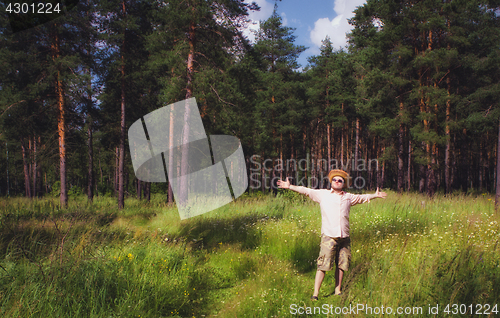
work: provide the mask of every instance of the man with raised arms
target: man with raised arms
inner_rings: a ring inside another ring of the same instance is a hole
[[[317,262],[317,269],[312,300],[317,300],[320,288],[326,272],[331,270],[335,261],[335,278],[336,282],[335,291],[335,295],[341,295],[341,286],[344,272],[348,270],[351,257],[350,244],[350,232],[349,219],[350,207],[356,204],[368,202],[372,199],[379,198],[386,198],[387,194],[384,192],[380,192],[378,188],[374,194],[353,194],[343,191],[343,188],[347,187],[350,180],[349,176],[345,171],[336,169],[331,171],[328,176],[331,185],[331,189],[311,189],[307,187],[291,185],[288,179],[286,181],[278,180],[278,188],[288,189],[306,195],[314,201],[320,204],[322,220],[320,253]]]

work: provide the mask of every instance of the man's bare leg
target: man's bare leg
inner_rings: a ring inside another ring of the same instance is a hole
[[[318,296],[321,285],[323,280],[325,276],[325,271],[319,270],[317,270],[315,280],[314,291],[313,296]]]
[[[335,271],[335,279],[336,281],[335,294],[337,294],[337,295],[341,293],[341,288],[344,271],[342,270],[337,267]]]

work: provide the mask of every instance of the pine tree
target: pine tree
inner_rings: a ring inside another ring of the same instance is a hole
[[[99,2],[100,15],[99,27],[106,32],[101,35],[106,47],[100,53],[102,62],[99,73],[105,87],[104,93],[101,97],[104,129],[110,132],[108,139],[104,142],[110,146],[114,145],[117,150],[117,160],[115,176],[115,187],[118,199],[118,205],[121,210],[124,206],[125,177],[126,137],[126,128],[131,124],[129,118],[137,118],[146,113],[144,107],[144,96],[148,93],[147,81],[142,81],[142,75],[146,68],[145,64],[147,60],[146,39],[152,28],[150,21],[151,5],[148,1],[115,1]],[[120,117],[115,116],[119,113]]]
[[[238,58],[242,59],[249,48],[241,33],[240,28],[249,10],[256,9],[255,5],[250,5],[233,0],[223,1],[172,1],[167,5],[157,4],[152,18],[154,29],[148,39],[148,47],[151,53],[148,63],[151,73],[157,74],[159,91],[158,102],[164,105],[192,97],[196,98],[207,133],[214,132],[222,133],[239,129],[237,115],[244,102],[244,97],[236,92],[233,85],[237,85],[228,70],[233,66]],[[183,159],[181,165],[181,175],[185,174],[188,161]],[[189,147],[183,147],[183,158],[188,158]],[[181,197],[185,197],[186,184],[181,184]],[[188,123],[191,114],[186,113],[184,122]],[[169,202],[173,199],[169,189]],[[188,124],[183,127],[189,129]]]
[[[14,34],[4,33],[5,61],[9,63],[10,67],[4,80],[5,86],[15,90],[15,96],[2,89],[2,95],[6,98],[13,101],[5,110],[5,127],[20,139],[23,152],[25,156],[25,185],[27,195],[39,193],[39,184],[42,165],[38,163],[44,152],[56,149],[46,149],[45,144],[50,141],[52,129],[57,129],[59,149],[59,167],[60,197],[62,207],[67,205],[67,150],[68,127],[77,123],[78,119],[75,115],[79,93],[75,88],[85,81],[82,72],[82,57],[86,54],[82,49],[84,39],[80,36],[90,27],[90,23],[85,24],[79,16],[82,8],[78,8],[63,16],[53,21],[25,31]],[[13,125],[22,125],[23,121],[32,123],[25,126],[23,131],[16,130]],[[47,169],[52,169],[53,164],[46,161],[43,165]],[[29,185],[32,178],[33,187]],[[10,125],[12,129],[6,127]]]
[[[254,48],[259,57],[258,64],[259,82],[262,86],[257,91],[257,102],[254,116],[257,134],[256,139],[257,151],[269,155],[273,158],[273,178],[277,177],[275,160],[280,159],[283,164],[284,145],[288,139],[292,143],[300,138],[296,136],[299,132],[298,128],[302,119],[303,99],[299,96],[303,90],[300,76],[298,76],[297,70],[299,66],[297,62],[298,55],[307,48],[293,44],[296,38],[293,34],[294,29],[283,25],[282,20],[277,11],[276,5],[270,18],[260,23],[260,28],[256,36],[256,41]],[[279,175],[282,177],[282,170]],[[286,138],[290,134],[290,139]]]
[[[422,146],[412,148],[415,163],[419,166],[420,190],[432,195],[437,190],[440,171],[439,167],[444,163],[445,188],[448,193],[451,189],[451,170],[450,154],[452,150],[451,137],[459,132],[458,123],[468,111],[459,110],[461,104],[467,103],[468,97],[480,91],[481,82],[476,81],[473,85],[469,79],[479,73],[470,66],[484,58],[484,52],[491,52],[498,44],[497,28],[493,27],[498,20],[493,13],[496,7],[480,1],[472,3],[450,1],[444,2],[405,1],[396,3],[389,1],[368,1],[365,6],[358,8],[352,22],[355,26],[351,36],[352,48],[357,52],[373,53],[370,61],[379,61],[377,67],[382,77],[367,88],[375,89],[365,97],[372,100],[376,95],[397,97],[392,106],[394,114],[399,107],[399,119],[390,126],[395,127],[399,121],[399,131],[398,168],[403,167],[403,146],[405,134],[409,144]],[[395,94],[382,90],[381,83],[385,83]],[[402,173],[398,175],[398,189],[402,189]],[[383,120],[389,123],[393,120],[389,114]],[[444,147],[444,159],[441,154]]]

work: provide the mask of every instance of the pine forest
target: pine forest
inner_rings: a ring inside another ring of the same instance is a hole
[[[334,48],[329,38],[325,38],[319,55],[308,57],[308,65],[298,65],[297,58],[307,49],[295,43],[294,28],[286,27],[277,11],[278,1],[270,18],[262,22],[252,42],[243,33],[250,11],[260,10],[257,4],[234,0],[203,1],[199,0],[81,0],[56,19],[31,27],[13,24],[8,15],[0,16],[0,196],[57,196],[63,206],[75,195],[115,197],[120,208],[127,196],[148,199],[152,193],[168,193],[168,202],[174,201],[168,183],[143,183],[134,176],[126,130],[139,118],[163,106],[195,96],[207,134],[235,135],[241,142],[247,166],[250,192],[276,190],[276,179],[290,177],[293,183],[316,188],[327,188],[329,169],[345,169],[353,179],[352,191],[380,188],[424,193],[495,192],[500,128],[500,0],[370,0],[356,9],[346,49]]]

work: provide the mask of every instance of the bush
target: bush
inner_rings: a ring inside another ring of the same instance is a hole
[[[52,185],[50,194],[54,197],[58,197],[60,195],[61,183],[60,181],[57,181]]]

